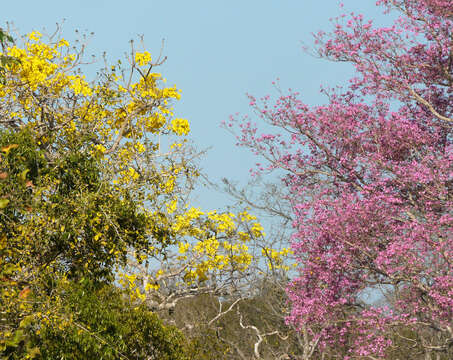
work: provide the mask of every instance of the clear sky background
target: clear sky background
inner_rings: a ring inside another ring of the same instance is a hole
[[[42,0],[38,1],[15,0],[1,3],[1,27],[9,20],[22,34],[46,28],[49,33],[55,30],[55,23],[64,21],[63,36],[69,40],[73,39],[75,29],[93,33],[87,53],[100,56],[105,50],[112,61],[123,57],[124,52],[129,50],[129,41],[143,34],[147,49],[156,57],[160,51],[162,39],[165,39],[164,55],[168,57],[167,62],[159,69],[170,85],[175,84],[182,92],[182,99],[174,105],[177,115],[190,121],[193,138],[198,149],[212,148],[200,164],[213,182],[225,177],[245,184],[249,178],[249,170],[257,160],[244,149],[235,147],[235,138],[220,127],[220,123],[234,113],[250,113],[246,92],[258,97],[277,94],[271,83],[278,77],[282,90],[290,88],[300,91],[305,102],[311,104],[320,104],[326,100],[319,93],[320,85],[343,85],[352,73],[352,68],[345,64],[328,62],[309,55],[302,50],[303,43],[309,46],[313,44],[311,33],[332,28],[329,19],[345,11],[362,13],[368,18],[382,22],[381,8],[376,8],[374,0],[343,0],[345,7],[341,11],[338,0],[175,0],[171,1],[159,0],[74,0],[70,1]],[[197,204],[206,209],[220,208],[229,202],[225,197],[208,190],[202,190]]]

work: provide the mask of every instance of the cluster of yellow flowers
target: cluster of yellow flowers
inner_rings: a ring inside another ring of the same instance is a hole
[[[280,250],[276,250],[265,246],[262,250],[262,254],[267,260],[267,264],[270,270],[281,269],[288,271],[290,270],[290,266],[285,262],[292,254],[293,256],[293,251],[289,248],[283,248]],[[297,263],[292,264],[293,267],[297,266]]]
[[[137,276],[136,274],[132,274],[130,275],[125,273],[121,273],[119,277],[119,282],[128,292],[129,296],[132,301],[140,300],[143,301],[146,299],[146,295],[139,290],[141,289],[137,286],[136,279],[137,281]]]
[[[144,66],[148,65],[152,61],[150,53],[147,51],[142,52],[144,53],[137,52],[135,55],[135,62],[140,66]]]
[[[178,135],[186,135],[189,133],[190,129],[190,127],[188,121],[185,119],[173,119],[171,123],[171,128],[175,134],[176,133]]]
[[[200,209],[194,208],[190,208],[184,215],[176,218],[175,229],[183,233],[199,239],[200,240],[191,243],[186,241],[179,242],[179,251],[180,255],[178,259],[185,264],[187,269],[184,278],[186,282],[191,282],[196,280],[203,281],[207,279],[209,273],[213,273],[224,270],[245,271],[251,263],[252,257],[249,252],[249,248],[245,243],[251,240],[251,236],[260,237],[264,234],[258,229],[263,229],[259,223],[255,223],[251,226],[255,230],[248,233],[238,230],[241,226],[241,220],[250,219],[254,219],[254,217],[245,212],[236,215],[230,212],[226,213],[219,213],[216,211],[208,212],[206,217],[202,220],[203,213]]]

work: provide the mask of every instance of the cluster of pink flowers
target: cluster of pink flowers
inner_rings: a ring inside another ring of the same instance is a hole
[[[346,334],[355,334],[355,341],[349,345],[351,354],[384,357],[385,350],[391,343],[388,333],[395,324],[407,326],[417,331],[425,327],[435,329],[446,344],[453,339],[453,24],[453,6],[450,0],[380,0],[377,5],[399,10],[401,15],[390,28],[376,28],[371,21],[366,22],[361,15],[339,16],[332,33],[319,32],[315,37],[320,55],[335,61],[347,61],[355,65],[356,75],[345,90],[325,91],[329,100],[326,105],[311,107],[303,103],[297,93],[284,94],[272,104],[268,96],[258,101],[250,96],[250,102],[260,117],[277,129],[276,133],[260,135],[258,127],[247,120],[240,123],[239,144],[248,147],[268,161],[256,171],[283,169],[286,173],[283,182],[290,190],[295,217],[292,247],[300,264],[300,276],[287,288],[293,311],[287,321],[297,326],[316,328],[323,338],[321,345],[332,341],[341,342]],[[376,291],[379,286],[393,292],[395,299],[387,310],[363,302],[363,294]]]

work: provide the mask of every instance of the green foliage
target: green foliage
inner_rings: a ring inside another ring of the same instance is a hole
[[[103,359],[107,360],[112,359],[186,359],[184,338],[176,328],[164,326],[157,316],[142,305],[135,307],[128,303],[125,296],[112,285],[100,284],[85,279],[76,283],[72,281],[62,288],[62,312],[67,321],[62,320],[57,326],[51,323],[39,322],[31,320],[23,322],[21,332],[8,345],[2,356],[8,359],[19,359],[26,354],[31,356],[32,350],[36,359]]]
[[[3,83],[3,78],[6,70],[5,69],[6,66],[15,62],[17,63],[19,61],[13,57],[5,55],[1,54],[0,55],[0,83]],[[0,27],[0,44],[3,50],[4,50],[6,46],[11,44],[15,41],[14,40],[11,35],[10,35],[2,29]]]

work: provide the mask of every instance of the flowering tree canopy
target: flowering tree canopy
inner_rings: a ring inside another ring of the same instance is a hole
[[[287,320],[312,337],[313,342],[325,347],[331,344],[344,344],[345,358],[354,357],[384,358],[392,345],[389,333],[397,326],[404,326],[412,331],[411,340],[427,354],[431,352],[446,353],[451,350],[453,339],[453,85],[453,7],[450,0],[381,0],[376,3],[388,12],[396,10],[401,14],[390,27],[377,27],[359,15],[341,16],[335,20],[333,33],[317,32],[315,39],[320,57],[353,64],[356,73],[345,90],[323,90],[329,99],[326,105],[310,107],[301,101],[297,92],[283,95],[272,105],[268,96],[259,101],[251,96],[251,104],[262,119],[275,128],[276,132],[260,135],[257,126],[246,120],[240,123],[239,143],[265,158],[268,165],[257,170],[262,172],[281,169],[285,172],[283,182],[289,191],[295,219],[292,247],[298,259],[300,274],[287,289],[293,309]],[[366,293],[380,301],[364,301]],[[379,293],[388,297],[379,299]]]

